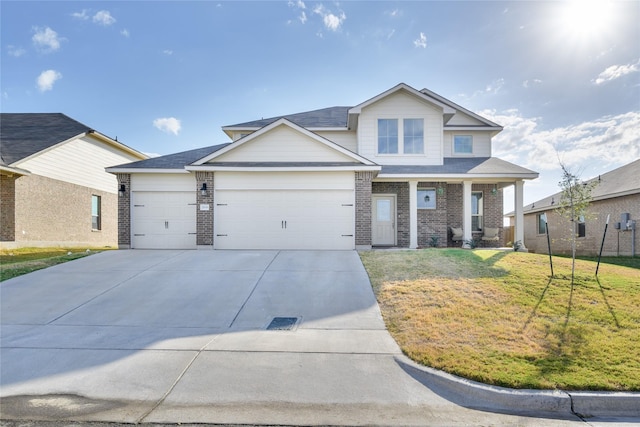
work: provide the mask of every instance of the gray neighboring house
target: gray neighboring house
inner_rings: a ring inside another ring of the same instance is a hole
[[[80,247],[117,247],[117,217],[118,195],[117,178],[105,171],[105,167],[148,158],[147,156],[128,147],[63,114],[57,113],[1,113],[0,121],[0,248],[57,246]]]
[[[523,181],[538,177],[535,172],[492,156],[492,139],[502,127],[426,89],[418,90],[402,83],[354,107],[339,106],[229,125],[222,128],[230,139],[229,143],[107,168],[117,177],[124,196],[119,199],[119,246],[134,248],[293,249],[351,249],[383,246],[416,248],[434,244],[440,247],[467,245],[469,240],[492,236],[483,242],[489,246],[502,246],[503,187],[515,185],[514,203],[519,214],[515,234],[522,234]]]
[[[637,255],[640,250],[640,233],[632,228],[640,223],[640,159],[589,180],[596,183],[592,193],[592,200],[587,213],[573,226],[555,211],[562,192],[558,192],[524,207],[524,243],[531,252],[548,253],[545,224],[542,215],[546,213],[553,253],[566,254],[571,253],[570,237],[572,230],[577,234],[577,254],[591,256],[599,253],[607,217],[610,218],[602,254],[607,256],[628,255]],[[508,214],[509,219],[513,222],[513,214]]]

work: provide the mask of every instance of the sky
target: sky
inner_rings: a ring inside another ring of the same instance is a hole
[[[221,126],[334,106],[354,106],[400,83],[428,89],[505,127],[493,140],[493,155],[541,173],[539,178],[525,183],[525,205],[559,191],[560,162],[586,180],[640,158],[640,1],[581,0],[577,1],[340,1],[13,1],[1,0],[0,5],[0,99],[2,112],[61,112],[148,155],[163,155],[228,142]],[[513,210],[513,190],[505,189],[505,211]]]

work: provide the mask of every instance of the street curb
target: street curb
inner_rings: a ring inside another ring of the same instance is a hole
[[[415,363],[403,354],[394,357],[399,366],[415,379],[442,397],[464,407],[475,409],[508,414],[545,414],[553,418],[574,416],[585,417],[640,417],[640,393],[622,392],[568,392],[557,390],[521,390],[489,385],[466,379]]]

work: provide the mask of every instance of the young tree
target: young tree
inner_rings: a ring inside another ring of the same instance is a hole
[[[562,171],[562,179],[559,184],[561,188],[561,195],[558,207],[556,210],[560,216],[568,220],[570,224],[570,237],[572,253],[572,262],[571,283],[572,287],[574,283],[575,269],[576,249],[578,233],[578,222],[580,218],[586,216],[589,205],[591,201],[591,193],[597,182],[595,179],[590,182],[583,182],[578,175],[572,173],[561,161],[560,164]]]

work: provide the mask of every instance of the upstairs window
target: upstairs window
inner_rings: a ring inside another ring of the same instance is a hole
[[[470,135],[455,135],[453,143],[454,149],[454,154],[473,154],[473,137]]]
[[[101,230],[101,197],[96,195],[92,195],[91,205],[92,217],[92,230]]]
[[[398,119],[378,119],[378,153],[383,154],[398,154]]]
[[[404,154],[424,154],[424,123],[423,119],[404,119],[403,123],[404,141]]]

